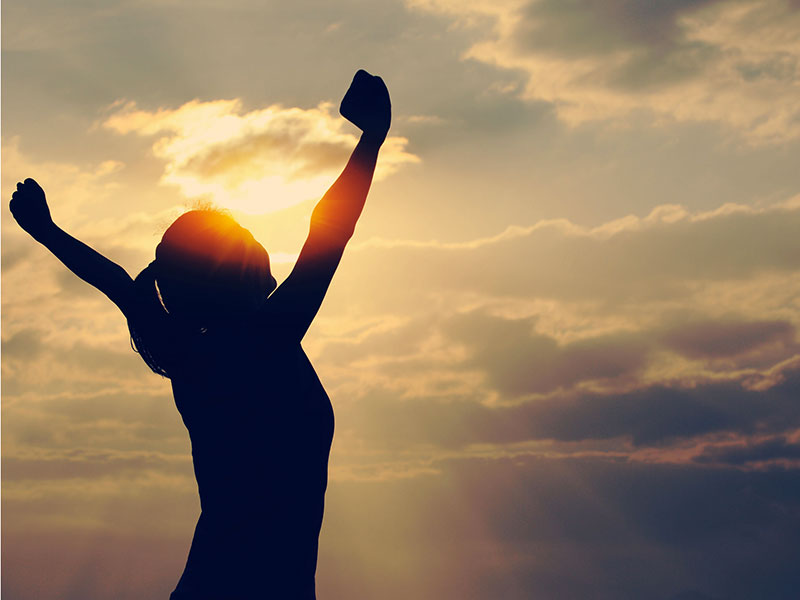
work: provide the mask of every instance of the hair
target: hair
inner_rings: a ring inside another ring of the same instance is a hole
[[[154,343],[154,337],[157,333],[157,328],[149,327],[143,319],[132,319],[128,317],[128,324],[132,349],[137,352],[150,369],[154,372],[165,377],[171,377],[167,369],[171,361],[159,353],[156,349],[165,346],[159,343]],[[156,285],[154,264],[154,260],[138,274],[134,281],[134,292],[138,306],[139,312],[145,315],[163,314],[165,318],[170,318],[161,302]],[[151,343],[146,343],[147,339]]]
[[[155,260],[139,273],[133,282],[138,308],[137,317],[128,320],[132,347],[155,373],[168,377],[180,360],[169,343],[176,335],[185,338],[204,334],[209,330],[234,324],[258,310],[276,285],[271,275],[268,254],[247,229],[243,228],[229,215],[219,210],[205,208],[184,213],[168,227],[155,251]]]

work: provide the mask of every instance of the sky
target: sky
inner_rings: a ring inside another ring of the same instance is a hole
[[[368,599],[471,600],[729,600],[794,598],[800,582],[800,42],[800,3],[796,0],[367,0],[274,2],[247,0],[3,0],[2,15],[2,194],[7,202],[17,181],[33,176],[45,189],[55,222],[135,274],[150,262],[161,233],[183,210],[207,201],[228,208],[268,248],[277,279],[286,277],[306,234],[312,206],[343,167],[359,132],[337,114],[338,104],[357,68],[383,76],[393,99],[393,123],[364,214],[304,346],[331,398],[337,418],[316,583],[320,600]],[[2,208],[2,592],[4,600],[166,599],[181,573],[199,508],[188,439],[168,388],[131,350],[125,319],[107,299],[71,274],[19,228]]]

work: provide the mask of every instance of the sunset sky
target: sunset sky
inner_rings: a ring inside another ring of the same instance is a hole
[[[800,582],[800,2],[796,0],[371,0],[271,2],[252,0],[3,0],[2,10],[2,600],[166,599],[181,573],[199,508],[188,439],[166,380],[154,375],[131,349],[125,319],[105,297],[79,280],[14,224],[6,205],[17,181],[32,176],[45,188],[55,222],[120,264],[133,276],[150,262],[163,230],[186,208],[208,201],[227,208],[268,248],[278,281],[287,275],[304,239],[312,207],[343,168],[359,131],[337,115],[338,104],[358,67],[383,77],[393,98],[393,123],[363,217],[304,346],[331,398],[337,418],[317,575],[319,600],[739,600],[796,598]]]

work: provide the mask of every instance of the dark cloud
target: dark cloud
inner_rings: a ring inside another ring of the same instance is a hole
[[[694,459],[700,463],[725,464],[739,466],[779,459],[788,459],[793,460],[800,459],[800,443],[789,442],[785,436],[776,436],[776,437],[754,443],[744,444],[735,444],[720,446],[710,446]]]
[[[736,70],[745,81],[751,82],[761,80],[784,81],[790,81],[794,78],[797,71],[798,63],[798,57],[787,55],[783,55],[760,60],[748,60],[737,63]]]
[[[583,381],[607,380],[634,375],[646,365],[648,345],[639,337],[621,334],[602,336],[561,345],[551,337],[535,333],[533,329],[534,321],[529,319],[508,320],[476,312],[454,317],[443,327],[451,339],[465,345],[473,353],[467,366],[477,366],[485,372],[490,386],[508,397],[547,392],[560,388],[570,388]]]
[[[792,377],[782,384],[761,392],[744,389],[736,383],[706,384],[687,389],[662,387],[656,387],[626,394],[577,398],[573,401],[552,405],[549,412],[542,411],[542,429],[550,433],[553,438],[567,440],[629,436],[635,445],[651,445],[718,432],[754,433],[760,431],[784,431],[800,424],[800,407],[796,400],[800,391],[800,373],[794,373]],[[541,415],[532,414],[531,420]]]
[[[690,358],[720,358],[737,356],[774,342],[779,342],[783,345],[790,345],[794,340],[795,330],[790,322],[779,320],[764,320],[756,321],[731,319],[718,320],[696,320],[670,327],[663,333],[661,340],[664,345]]]
[[[741,2],[737,0],[687,0],[663,1],[631,0],[528,0],[521,5],[503,6],[492,10],[450,2],[419,3],[425,9],[435,11],[437,7],[452,14],[474,17],[473,25],[488,14],[495,15],[494,27],[483,29],[483,39],[472,45],[466,56],[528,77],[520,96],[529,100],[550,102],[560,117],[570,124],[614,120],[628,127],[635,122],[665,123],[661,117],[688,122],[708,121],[726,125],[756,143],[778,143],[796,139],[798,132],[793,90],[797,79],[797,53],[787,40],[792,39],[796,6],[785,2]],[[773,109],[776,103],[789,108],[779,114]]]
[[[779,364],[798,353],[792,324],[782,320],[712,319],[694,315],[648,332],[608,334],[564,343],[535,331],[536,318],[509,319],[474,311],[453,316],[418,318],[391,329],[363,334],[357,341],[326,344],[319,361],[354,368],[362,360],[380,360],[369,367],[375,378],[357,400],[338,407],[339,424],[377,445],[395,447],[430,444],[453,448],[479,443],[509,443],[545,439],[566,442],[623,439],[637,446],[657,446],[723,432],[743,434],[784,432],[800,425],[800,372],[793,370],[774,371]],[[694,358],[729,361],[734,356],[736,363],[710,363],[716,370],[705,381],[697,373],[691,381],[681,382],[680,375],[663,384],[641,381],[642,374],[666,348]],[[462,373],[477,373],[485,378],[469,392],[464,390]],[[774,370],[771,380],[749,371],[737,375],[732,371],[755,368]],[[629,391],[586,391],[585,383]],[[731,372],[727,381],[713,381],[727,370]],[[500,403],[486,403],[491,396]]]
[[[43,332],[30,328],[25,328],[7,338],[2,340],[2,352],[6,358],[14,358],[22,360],[28,360],[37,357],[42,351],[44,347],[42,340]]]
[[[787,373],[786,381],[767,390],[749,390],[736,383],[709,383],[688,388],[656,386],[632,392],[615,394],[583,393],[559,394],[510,406],[488,406],[475,397],[425,398],[398,398],[398,394],[379,389],[373,390],[359,401],[338,409],[338,423],[345,429],[352,429],[355,436],[380,446],[436,445],[447,447],[462,447],[472,444],[506,444],[543,439],[567,442],[593,440],[626,439],[636,446],[659,446],[716,433],[751,434],[781,433],[800,427],[800,371]]]
[[[687,312],[679,317],[669,312],[660,320],[665,324],[634,332],[620,332],[584,338],[564,343],[535,331],[537,318],[506,319],[478,310],[453,316],[444,316],[435,312],[386,327],[372,325],[349,333],[349,339],[327,341],[318,357],[321,364],[354,367],[361,361],[371,361],[371,371],[379,376],[404,377],[411,373],[457,373],[466,369],[482,373],[489,389],[499,392],[506,401],[525,395],[571,389],[582,382],[613,383],[630,387],[639,379],[643,370],[660,360],[658,351],[668,350],[702,362],[698,367],[721,373],[739,370],[767,370],[800,353],[793,324],[785,320],[751,320],[742,316],[710,318],[695,312]],[[461,361],[452,353],[460,348],[467,353]],[[753,374],[749,385],[765,375]]]
[[[669,2],[650,2],[639,0],[538,0],[528,4],[520,13],[522,18],[517,33],[517,39],[521,48],[539,51],[547,50],[559,54],[572,54],[576,56],[593,56],[638,46],[645,47],[665,47],[677,45],[683,35],[677,21],[687,11],[720,2],[717,0],[677,0]]]
[[[521,12],[512,39],[519,53],[546,54],[576,60],[627,52],[627,56],[622,63],[602,74],[594,73],[595,82],[631,90],[668,85],[680,80],[700,74],[704,66],[718,54],[718,50],[709,45],[687,39],[678,20],[689,11],[720,2],[718,0],[680,0],[672,2],[647,2],[640,0],[614,0],[603,2],[592,0],[547,0],[532,2]]]

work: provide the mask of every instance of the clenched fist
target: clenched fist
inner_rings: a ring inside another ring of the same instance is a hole
[[[382,141],[386,136],[390,126],[391,118],[391,105],[388,91],[381,77],[371,75],[363,70],[358,70],[340,105],[340,114],[359,128],[367,135]]]
[[[9,206],[13,216],[20,226],[33,237],[37,239],[50,228],[53,224],[44,191],[35,180],[29,178],[17,184],[17,190],[13,193]]]

